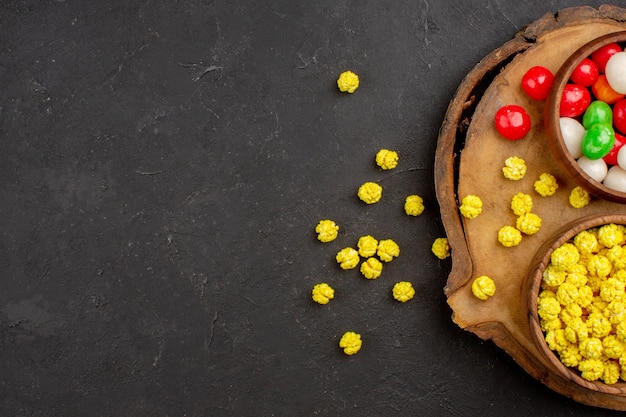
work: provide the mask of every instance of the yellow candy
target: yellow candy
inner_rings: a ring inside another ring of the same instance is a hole
[[[361,335],[357,333],[353,332],[346,332],[341,338],[339,342],[339,347],[343,349],[345,354],[350,355],[356,354],[361,348],[362,344]]]
[[[366,182],[360,186],[357,193],[359,198],[363,201],[368,204],[372,204],[376,203],[381,199],[382,195],[382,186],[376,183],[372,182]]]
[[[404,208],[407,215],[418,216],[422,214],[425,208],[423,203],[423,199],[418,195],[410,195],[406,197],[405,202]]]
[[[539,178],[534,184],[534,187],[537,193],[543,197],[551,196],[555,193],[558,187],[558,184],[555,177],[553,175],[546,173],[542,173]]]
[[[363,276],[368,279],[377,279],[381,275],[383,266],[381,262],[377,258],[372,257],[365,260],[361,265],[360,270]]]
[[[399,256],[400,252],[400,249],[396,242],[390,239],[385,239],[379,241],[377,252],[378,257],[383,261],[387,262],[391,262],[394,258]]]
[[[449,243],[447,238],[437,238],[433,243],[431,249],[434,255],[441,259],[445,259],[450,256],[450,248]]]
[[[569,202],[572,207],[577,208],[583,208],[589,204],[591,199],[589,194],[586,190],[579,186],[576,186],[571,192],[569,198]]]
[[[337,80],[337,84],[340,91],[343,92],[353,93],[359,86],[360,81],[358,75],[351,71],[342,72]]]
[[[335,240],[338,234],[339,227],[334,221],[330,220],[321,220],[318,224],[315,229],[316,233],[318,233],[318,239],[322,242],[329,242]]]
[[[392,292],[394,299],[395,299],[401,302],[405,302],[413,298],[415,294],[415,291],[411,283],[411,282],[402,281],[396,283],[393,288]]]
[[[312,291],[312,299],[316,302],[323,305],[328,303],[332,299],[334,298],[334,289],[325,283],[320,283],[315,285]]]
[[[380,149],[376,155],[376,163],[381,169],[385,170],[389,170],[394,168],[397,166],[399,157],[397,152],[391,150],[385,149]]]
[[[463,216],[470,219],[474,218],[481,214],[483,205],[482,201],[479,196],[473,195],[466,195],[462,200],[460,208],[460,211]]]
[[[520,216],[531,211],[533,206],[532,196],[519,192],[512,198],[511,203],[511,208],[516,216]]]
[[[507,225],[501,228],[498,233],[498,240],[503,246],[508,247],[512,247],[517,246],[521,242],[522,238],[521,232],[515,228]]]
[[[512,156],[505,160],[505,165],[502,169],[505,178],[515,181],[522,179],[526,175],[527,168],[524,160],[516,156]]]
[[[538,232],[541,226],[542,220],[539,216],[533,213],[525,213],[518,217],[516,224],[516,228],[523,233],[527,235],[531,235]]]
[[[338,252],[336,256],[336,260],[340,265],[341,268],[345,270],[355,268],[358,264],[360,260],[359,253],[354,249],[350,247],[347,247]]]
[[[359,238],[357,245],[359,249],[359,253],[362,257],[367,258],[375,255],[378,247],[378,242],[373,236],[367,235],[368,236],[363,236]]]
[[[474,296],[481,300],[486,300],[490,297],[494,295],[496,290],[495,282],[491,278],[487,276],[480,276],[473,281],[471,288],[472,292]]]

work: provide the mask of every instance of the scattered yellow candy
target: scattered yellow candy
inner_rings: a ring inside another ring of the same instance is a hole
[[[569,198],[569,202],[572,207],[577,208],[582,208],[588,205],[591,199],[589,194],[586,190],[579,186],[576,186],[571,192]]]
[[[406,197],[405,202],[404,208],[407,215],[418,216],[422,214],[425,208],[422,197],[418,195],[410,195]]]
[[[512,156],[505,160],[505,165],[502,169],[505,178],[515,181],[522,179],[526,175],[527,167],[524,160],[516,156]]]
[[[359,249],[358,250],[359,254],[364,258],[368,258],[375,255],[378,247],[378,242],[373,236],[367,235],[368,236],[363,236],[359,238],[357,245]]]
[[[481,214],[483,205],[482,201],[479,196],[473,195],[466,195],[462,200],[460,208],[460,211],[463,216],[470,219],[474,218]]]
[[[520,216],[531,211],[533,206],[532,196],[519,192],[512,198],[511,203],[511,208],[516,216]]]
[[[337,84],[340,91],[343,92],[353,93],[359,86],[359,79],[358,75],[351,71],[342,72],[337,80]]]
[[[314,286],[312,292],[312,299],[316,302],[323,305],[328,303],[332,299],[334,298],[334,289],[325,283],[319,283]]]
[[[365,278],[370,279],[376,279],[381,276],[383,266],[381,262],[377,259],[372,257],[365,260],[361,265],[360,271]]]
[[[345,354],[350,355],[356,354],[361,348],[362,344],[361,335],[357,333],[349,331],[349,332],[344,333],[339,342],[339,347],[343,349]]]
[[[366,182],[360,186],[357,193],[359,198],[363,201],[368,204],[372,204],[376,203],[381,199],[382,195],[382,186],[376,183],[372,182]]]
[[[322,242],[330,242],[336,239],[338,233],[339,227],[334,221],[330,220],[321,220],[316,227],[315,230],[318,235],[318,239]]]
[[[342,269],[346,270],[355,268],[358,264],[360,260],[359,253],[354,249],[350,247],[346,247],[337,253],[336,260],[339,264]]]
[[[533,213],[525,213],[518,217],[516,224],[516,228],[521,232],[527,235],[532,235],[538,232],[541,226],[542,220],[539,216]]]
[[[412,282],[402,281],[396,283],[393,288],[392,292],[394,299],[401,302],[405,302],[413,298],[415,294],[415,291],[411,283]]]
[[[494,281],[489,277],[484,275],[475,279],[472,284],[471,289],[474,296],[483,301],[487,299],[495,294],[496,288]]]
[[[398,244],[391,239],[385,239],[379,241],[377,252],[378,257],[383,261],[387,262],[391,262],[394,258],[399,256],[400,252],[400,248],[399,248]]]
[[[384,170],[390,170],[396,167],[398,163],[398,152],[386,149],[382,149],[377,152],[375,160],[377,165]]]
[[[556,191],[558,187],[558,184],[555,177],[553,175],[546,173],[542,173],[539,178],[534,184],[535,191],[543,197],[552,196]]]
[[[511,226],[506,225],[501,228],[498,233],[498,240],[503,246],[508,247],[512,247],[517,246],[521,242],[522,238],[521,232],[517,229]]]
[[[433,243],[431,249],[434,255],[441,259],[445,259],[450,256],[450,248],[449,243],[447,238],[437,238]]]

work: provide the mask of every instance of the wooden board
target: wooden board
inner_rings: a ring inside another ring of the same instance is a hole
[[[598,9],[583,7],[572,8],[546,15],[521,31],[511,40],[483,59],[463,80],[449,106],[439,136],[435,165],[436,189],[444,226],[452,249],[452,268],[445,291],[456,324],[486,340],[490,339],[507,352],[531,375],[552,389],[585,404],[619,410],[626,410],[626,396],[615,392],[601,392],[582,387],[555,371],[553,365],[542,355],[532,337],[529,325],[527,302],[529,295],[525,294],[523,282],[540,247],[553,239],[567,225],[587,216],[626,213],[626,206],[594,198],[589,206],[579,209],[571,207],[568,200],[571,190],[576,186],[557,164],[549,149],[543,126],[544,103],[530,99],[521,91],[520,82],[523,74],[533,65],[543,65],[555,73],[570,54],[587,42],[601,35],[626,30],[626,9],[603,5]],[[515,225],[516,217],[510,209],[511,198],[520,191],[533,196],[533,212],[543,218],[541,230],[535,236],[524,236],[520,246],[505,249],[497,240],[497,231],[504,225]],[[533,127],[527,137],[519,141],[508,141],[497,134],[493,120],[496,110],[505,104],[519,104],[526,108],[531,116]],[[486,301],[477,300],[471,293],[471,281],[480,274],[493,277],[497,287],[496,295]],[[483,214],[469,221],[458,214],[458,202],[467,194],[479,195],[483,201]],[[505,158],[517,156],[526,160],[528,170],[524,179],[515,182],[505,179],[502,174]],[[542,197],[534,191],[533,185],[543,171],[554,175],[560,184],[556,194],[550,197]]]

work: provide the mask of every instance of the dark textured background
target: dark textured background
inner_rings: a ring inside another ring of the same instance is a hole
[[[0,7],[0,416],[389,416],[428,415],[477,416],[603,416],[623,414],[582,406],[549,390],[529,376],[503,351],[454,325],[443,292],[451,261],[438,261],[430,252],[431,241],[444,234],[434,193],[433,166],[437,135],[448,103],[464,76],[481,58],[514,36],[518,30],[547,13],[580,3],[569,1],[489,0],[454,1],[144,0],[3,0]],[[363,279],[357,270],[340,271],[333,255],[366,233],[396,239],[403,251],[376,282]],[[383,181],[384,199],[370,207],[355,199],[356,187],[367,180]],[[312,229],[321,218],[333,218],[343,228],[336,242],[319,244]],[[372,159],[381,146],[400,151],[400,166],[390,174],[377,170]],[[345,330],[359,331],[364,337],[364,347],[356,356],[346,357],[336,345]],[[334,80],[346,68],[358,72],[363,83],[354,95],[339,94]],[[404,305],[391,300],[390,289],[397,280],[412,280],[418,292],[415,299]],[[310,288],[321,280],[333,284],[338,296],[324,307],[310,301]],[[428,209],[417,219],[402,214],[403,197],[414,192],[423,196]]]

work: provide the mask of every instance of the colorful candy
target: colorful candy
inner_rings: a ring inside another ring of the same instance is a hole
[[[626,54],[618,43],[611,43],[600,48],[579,63],[570,74],[569,83],[565,85],[560,100],[560,128],[564,143],[573,158],[577,160],[579,167],[592,179],[618,191],[626,192],[626,135],[626,114]]]

